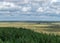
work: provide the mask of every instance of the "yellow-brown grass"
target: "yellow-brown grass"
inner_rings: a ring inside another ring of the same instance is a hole
[[[52,25],[53,24],[40,24],[32,23],[28,23],[24,22],[26,23],[22,22],[0,22],[0,27],[13,27],[20,28],[20,27],[33,30],[37,32],[41,32],[49,34],[49,33],[60,34],[60,32],[58,30],[57,32],[51,31],[53,32],[49,31],[45,31],[48,29],[51,29],[49,28],[44,28]],[[43,28],[41,28],[42,26]]]

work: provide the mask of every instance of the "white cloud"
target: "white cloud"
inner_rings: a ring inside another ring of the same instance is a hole
[[[60,10],[59,12],[57,9],[56,14],[60,14]]]
[[[60,2],[55,2],[51,4],[47,10],[48,13],[50,13],[54,14],[52,13],[59,14],[60,14],[59,11],[60,13]],[[48,11],[49,11],[50,12],[48,12]]]
[[[31,10],[31,7],[22,7],[22,11],[25,12],[27,12]]]
[[[5,9],[14,8],[18,7],[19,8],[21,7],[14,4],[15,3],[5,2],[0,2],[0,9]]]
[[[45,9],[43,7],[39,7],[37,10],[37,12],[41,12],[39,13],[44,12]]]
[[[53,13],[60,14],[59,11],[60,13],[60,8],[59,10],[60,6],[58,2],[58,4],[56,3],[54,3],[50,4],[51,0],[33,0],[34,1],[32,2],[31,2],[32,0],[30,1],[28,0],[24,0],[24,3],[26,3],[30,2],[32,3],[29,4],[26,4],[26,7],[25,5],[23,6],[15,4],[17,3],[7,2],[0,2],[0,11],[3,10],[7,10],[7,11],[11,9],[14,10],[14,9],[18,9],[17,13],[18,12],[22,12],[23,13],[24,11],[25,15],[28,11],[28,13],[32,12],[32,10],[36,11],[35,14],[36,12],[41,13]],[[54,1],[55,0],[53,0],[53,1]],[[22,2],[23,2],[23,1],[22,0]],[[35,3],[35,1],[36,1],[36,2]],[[41,2],[41,3],[40,4],[40,2]]]
[[[52,4],[54,2],[57,2],[57,0],[51,0]]]

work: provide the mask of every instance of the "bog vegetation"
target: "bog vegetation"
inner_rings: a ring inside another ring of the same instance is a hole
[[[19,28],[9,27],[3,27],[5,28],[1,27],[0,28],[0,43],[60,43],[60,36],[52,34],[46,35],[48,34],[38,33],[28,29],[23,28]]]

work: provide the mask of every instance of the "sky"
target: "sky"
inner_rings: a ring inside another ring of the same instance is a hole
[[[60,21],[60,0],[0,0],[0,21]]]

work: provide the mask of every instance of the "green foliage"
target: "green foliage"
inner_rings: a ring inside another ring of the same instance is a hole
[[[60,36],[52,34],[46,35],[48,34],[38,33],[28,29],[23,28],[25,29],[21,28],[17,28],[11,27],[3,27],[5,28],[1,27],[0,28],[0,43],[60,43]]]

